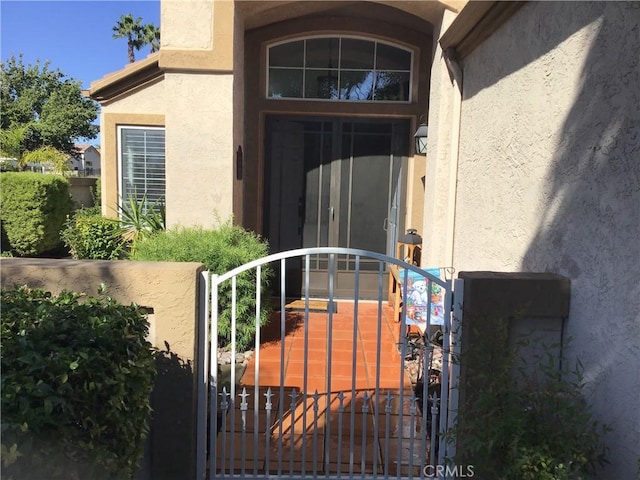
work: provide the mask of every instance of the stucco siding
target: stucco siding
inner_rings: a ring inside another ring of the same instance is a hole
[[[437,41],[441,33],[445,31],[455,17],[453,12],[445,11],[440,25],[434,26],[434,36],[435,52],[431,69],[430,94],[428,121],[428,138],[424,194],[423,227],[423,238],[424,238],[422,262],[423,266],[449,266],[452,260],[446,256],[447,228],[447,208],[450,183],[449,178],[451,159],[451,143],[453,103],[453,89],[440,45]]]
[[[191,0],[162,0],[161,5],[162,31],[161,48],[178,49],[211,49],[213,42],[213,1]]]
[[[158,81],[148,85],[141,89],[137,89],[110,102],[101,106],[101,115],[110,113],[143,114],[164,113],[165,95],[165,87],[163,81]]]
[[[611,463],[598,478],[635,478],[640,450],[640,287],[640,88],[640,26],[640,6],[634,2],[530,2],[464,60],[464,91],[461,126],[454,252],[454,265],[457,270],[536,271],[563,274],[572,280],[571,312],[566,324],[566,336],[572,338],[568,353],[584,363],[590,403],[597,417],[615,429],[608,437]]]
[[[172,94],[167,97],[166,134],[167,222],[169,226],[182,225],[193,225],[212,226],[217,224],[216,215],[225,220],[232,214],[233,200],[233,169],[235,150],[233,144],[233,75],[165,73],[166,90]]]

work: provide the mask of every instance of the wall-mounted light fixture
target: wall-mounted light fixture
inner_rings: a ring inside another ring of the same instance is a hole
[[[243,151],[241,146],[238,146],[236,153],[236,179],[238,180],[242,180],[243,176]]]
[[[414,135],[415,143],[415,153],[422,155],[426,155],[427,149],[428,127],[426,123],[421,123],[418,128]]]

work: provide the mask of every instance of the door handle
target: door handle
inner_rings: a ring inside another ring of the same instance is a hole
[[[332,222],[335,218],[334,211],[334,207],[332,206],[330,207],[329,208],[329,214]]]
[[[384,232],[388,231],[388,218],[385,218],[383,222],[383,228],[382,226]]]

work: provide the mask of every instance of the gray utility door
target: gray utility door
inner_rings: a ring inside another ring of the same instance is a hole
[[[338,247],[353,248],[393,255],[398,232],[402,228],[401,217],[405,166],[409,148],[409,122],[405,120],[371,120],[365,119],[268,116],[266,122],[265,215],[265,232],[268,236],[272,253],[298,248],[323,247]],[[313,258],[310,267],[310,286],[312,296],[324,296],[328,288],[328,260],[319,255]],[[349,294],[353,288],[354,259],[348,256],[340,256],[337,263],[336,294],[340,296]],[[361,264],[360,290],[364,298],[377,296],[377,266]],[[287,295],[300,296],[303,274],[303,264],[292,261],[287,266]]]

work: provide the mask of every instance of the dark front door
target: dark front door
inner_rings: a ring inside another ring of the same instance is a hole
[[[266,123],[266,160],[265,179],[266,191],[265,232],[268,236],[272,252],[276,252],[304,247],[339,246],[393,254],[395,241],[399,229],[404,165],[408,154],[409,126],[408,121],[398,120],[328,119],[270,116]],[[310,270],[310,283],[313,295],[327,295],[328,259],[317,256],[312,259]],[[337,296],[353,291],[354,258],[338,257],[336,277],[336,292]],[[377,297],[377,262],[360,264],[361,272],[360,289],[363,297]],[[287,294],[299,296],[302,283],[303,264],[287,264]]]

